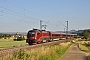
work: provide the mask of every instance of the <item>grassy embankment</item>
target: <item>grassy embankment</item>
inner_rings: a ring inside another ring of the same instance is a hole
[[[39,48],[31,49],[30,51],[26,50],[27,51],[21,50],[17,52],[12,56],[10,54],[10,58],[9,56],[8,60],[58,60],[67,50],[70,46],[72,44],[76,42],[78,40],[70,42],[58,44],[51,46],[43,46]]]
[[[82,41],[79,45],[80,50],[85,52],[88,53],[89,53],[88,58],[88,60],[90,60],[90,41]]]
[[[11,39],[0,39],[0,49],[9,48],[15,46],[25,45],[26,44],[25,40],[23,41],[14,41]]]

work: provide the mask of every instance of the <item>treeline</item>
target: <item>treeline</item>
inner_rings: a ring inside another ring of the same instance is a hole
[[[84,29],[86,30],[81,30],[74,32],[71,33],[73,34],[77,34],[77,37],[80,37],[87,40],[90,40],[90,29]]]
[[[0,37],[0,39],[8,39],[12,37],[12,35],[10,34],[2,34],[1,32]],[[13,40],[16,41],[20,41],[25,40],[24,36],[19,36],[17,35],[13,37]]]
[[[12,36],[9,34],[0,34],[0,38],[5,38],[3,39],[9,38]]]

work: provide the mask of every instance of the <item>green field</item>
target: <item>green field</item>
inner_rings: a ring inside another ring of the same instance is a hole
[[[25,45],[26,44],[25,40],[23,41],[15,41],[7,39],[0,39],[0,49],[3,48],[7,48],[15,46]]]

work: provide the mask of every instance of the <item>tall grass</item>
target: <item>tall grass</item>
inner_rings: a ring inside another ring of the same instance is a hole
[[[15,53],[12,57],[8,58],[8,60],[58,60],[66,51],[70,45],[70,43],[62,43],[64,44],[60,44],[51,46],[45,46],[47,47],[43,46],[39,48],[31,49],[30,51],[26,50],[21,50]]]
[[[82,41],[79,45],[80,50],[87,52],[90,52],[89,47],[90,47],[88,41]]]
[[[14,54],[9,56],[9,58],[7,58],[7,60],[58,60],[67,50],[71,44],[75,43],[75,41],[71,41],[71,42],[64,43],[52,45],[53,46],[44,46],[37,48],[29,50],[22,50],[18,51]],[[3,60],[4,60],[4,59],[3,58]],[[6,59],[5,59],[5,60],[6,60]]]
[[[80,50],[84,51],[85,52],[90,53],[90,48],[89,50],[90,46],[90,41],[82,41],[79,45]],[[90,55],[86,55],[88,56],[88,59],[86,60],[90,60]]]
[[[81,51],[89,52],[89,50],[85,45],[79,44],[79,47]]]

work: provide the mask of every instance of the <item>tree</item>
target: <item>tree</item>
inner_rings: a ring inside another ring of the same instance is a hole
[[[86,29],[88,30],[84,30],[83,35],[85,39],[90,40],[90,29]]]

